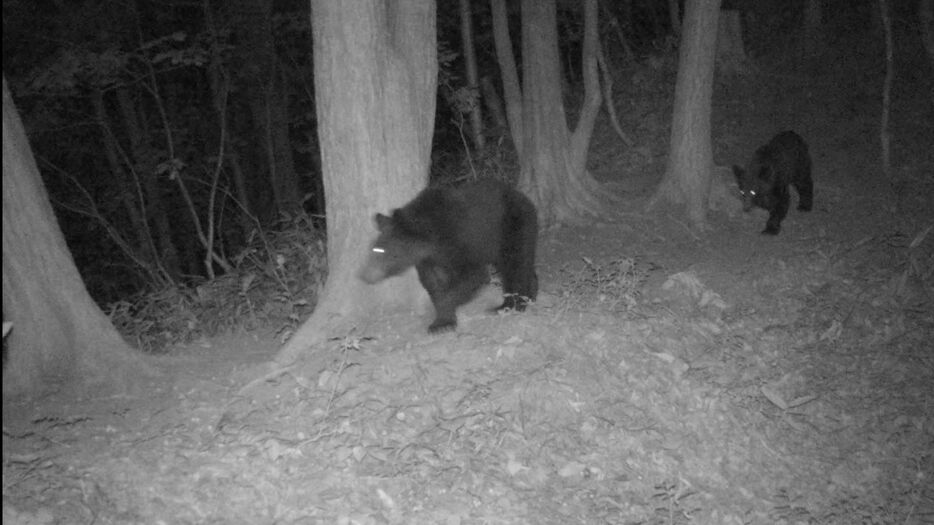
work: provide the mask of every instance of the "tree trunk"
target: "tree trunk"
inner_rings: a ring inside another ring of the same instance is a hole
[[[490,117],[495,124],[497,134],[505,132],[508,127],[508,122],[503,105],[503,102],[496,89],[490,76],[483,76],[480,81],[481,95]]]
[[[480,103],[479,80],[478,70],[473,40],[471,0],[459,0],[461,23],[462,46],[465,66],[465,70],[468,87],[476,102],[472,105],[469,116],[472,137],[474,145],[478,151],[482,151],[485,144],[483,130],[482,108]]]
[[[609,25],[617,35],[618,39],[626,57],[626,62],[631,62],[635,61],[635,54],[628,42],[626,38],[621,25],[613,11],[606,6],[606,0],[601,5],[605,16],[609,19]],[[631,13],[631,7],[625,11]],[[627,1],[624,6],[629,4]]]
[[[886,73],[884,79],[882,93],[882,108],[880,120],[880,137],[882,168],[885,176],[890,185],[894,182],[892,173],[891,160],[891,135],[889,123],[890,119],[891,93],[894,71],[892,23],[886,0],[879,0],[880,13],[883,24],[885,45]]]
[[[289,103],[289,96],[288,87],[280,68],[276,66],[273,78],[269,79],[266,88],[266,106],[269,110],[269,118],[265,127],[270,131],[270,146],[272,150],[273,170],[271,178],[277,208],[280,212],[293,213],[301,210],[303,196],[298,183],[298,175],[295,168],[290,134]],[[272,28],[270,27],[270,40],[272,37]]]
[[[805,53],[809,56],[814,54],[820,49],[822,40],[822,10],[820,0],[806,0],[804,11],[804,35]]]
[[[66,385],[76,387],[104,387],[123,391],[138,382],[139,374],[152,372],[138,355],[133,353],[88,294],[68,250],[50,204],[4,77],[3,82],[3,138],[2,305],[5,320],[12,321],[14,329],[5,342],[8,349],[7,362],[3,372],[3,396],[32,394]]]
[[[693,227],[701,230],[706,228],[706,214],[713,164],[710,130],[711,104],[713,85],[717,28],[720,0],[686,0],[683,33],[679,53],[679,65],[676,83],[672,125],[670,137],[670,150],[665,174],[658,188],[648,204],[648,208],[653,209],[664,201],[686,207],[688,217]]]
[[[150,242],[155,242],[158,250],[152,265],[163,270],[175,283],[181,279],[180,256],[171,234],[171,227],[163,189],[153,163],[147,159],[153,157],[144,151],[146,140],[142,126],[140,126],[135,107],[126,89],[118,89],[116,98],[127,136],[129,140],[132,166],[130,175],[138,180],[142,178],[141,183],[144,190],[140,196],[145,201],[140,203],[141,209],[145,210],[146,226],[152,225],[152,230],[147,227],[146,231],[154,235]]]
[[[500,68],[507,116],[511,135],[517,155],[521,160],[523,151],[523,135],[522,94],[514,57],[514,53],[508,27],[508,15],[505,0],[491,0],[491,13],[494,41],[498,64]]]
[[[561,79],[557,38],[556,9],[554,0],[522,0],[523,82],[522,128],[524,132],[519,186],[537,206],[541,225],[546,227],[555,224],[580,224],[585,217],[599,215],[607,208],[599,185],[586,170],[586,157],[593,126],[601,101],[597,74],[596,47],[596,0],[585,0],[585,32],[582,58],[585,95],[579,119],[572,135],[568,128],[561,90]]]
[[[133,251],[127,254],[130,258],[140,264],[141,268],[154,285],[164,282],[163,275],[168,276],[161,269],[149,226],[142,212],[142,203],[138,204],[142,193],[138,184],[129,184],[130,177],[120,160],[119,146],[109,125],[102,91],[96,90],[90,97],[96,121],[101,133],[102,150],[111,172],[113,180],[118,188],[119,199],[126,215],[125,223],[129,225],[130,231],[125,233],[128,242],[114,241]]]
[[[681,34],[681,24],[680,17],[679,0],[668,0],[668,9],[672,33],[675,37],[680,38]]]
[[[410,201],[427,182],[435,108],[437,68],[434,2],[419,0],[356,0],[352,2],[312,0],[312,21],[316,104],[326,202],[329,274],[315,311],[280,351],[276,362],[290,363],[311,346],[333,336],[346,334],[363,320],[386,308],[412,308],[427,301],[427,296],[412,271],[374,286],[365,285],[357,276],[376,231],[372,221],[375,212],[387,212]]]
[[[739,10],[725,9],[720,11],[718,26],[718,32],[716,58],[716,67],[722,72],[740,72],[745,69],[746,61],[746,55],[744,47],[742,27],[742,18]]]
[[[278,212],[292,213],[301,207],[301,198],[289,134],[288,103],[288,91],[278,65],[273,38],[272,19],[272,3],[264,0],[238,0],[229,4],[243,39],[242,49],[245,53],[245,75],[249,80],[247,89],[252,118],[255,125],[259,146],[266,155],[266,164],[275,207]]]
[[[919,7],[918,5],[920,27],[923,45],[933,66],[934,64],[934,0],[919,0]]]
[[[229,111],[229,99],[231,82],[217,36],[220,32],[215,20],[215,11],[206,1],[203,6],[207,32],[213,36],[210,42],[210,61],[207,66],[206,70],[210,88],[212,104],[216,114],[219,140],[224,140],[232,144],[234,126]],[[247,183],[241,164],[241,155],[224,144],[220,144],[227,153],[219,161],[229,168],[227,172],[228,183],[239,210],[235,215],[242,232],[242,239],[247,239],[254,226],[255,213],[247,187]]]

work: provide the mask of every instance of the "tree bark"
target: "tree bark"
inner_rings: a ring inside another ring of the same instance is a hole
[[[132,163],[130,176],[135,178],[144,190],[138,196],[145,201],[139,203],[140,208],[144,210],[146,221],[146,231],[154,236],[149,242],[154,243],[158,250],[153,261],[153,266],[159,268],[177,283],[181,279],[180,256],[171,235],[172,230],[166,208],[166,199],[153,163],[142,159],[153,158],[144,151],[146,140],[145,133],[137,118],[136,109],[126,89],[118,89],[116,96],[125,131],[130,142],[131,159],[127,160]],[[152,283],[157,286],[162,283]],[[152,229],[147,227],[152,224]]]
[[[623,49],[627,62],[631,62],[635,61],[635,54],[626,38],[621,25],[614,13],[606,5],[606,0],[603,1],[605,2],[601,4],[604,14],[609,20],[609,25],[617,35],[617,37]],[[631,13],[631,8],[626,11]],[[627,3],[623,5],[628,5],[628,1]]]
[[[258,136],[258,145],[265,154],[270,185],[277,212],[292,213],[301,208],[301,197],[289,134],[288,104],[289,94],[278,64],[274,45],[272,25],[272,3],[265,0],[238,0],[230,4],[240,33],[244,41],[242,48],[245,52],[245,76],[250,79],[247,89],[251,114]]]
[[[480,86],[482,98],[490,116],[494,123],[498,133],[503,133],[508,127],[508,122],[502,100],[500,97],[490,76],[483,76],[480,81]]]
[[[806,0],[804,11],[804,35],[805,53],[810,56],[814,54],[820,49],[822,40],[822,9],[820,0]]]
[[[2,302],[4,319],[13,322],[14,329],[7,338],[8,360],[3,371],[3,393],[5,397],[33,394],[66,386],[81,388],[100,387],[109,390],[125,391],[137,383],[141,374],[153,372],[137,354],[133,353],[88,294],[75,266],[55,217],[20,120],[4,78],[3,83],[3,145]]]
[[[668,9],[672,33],[675,37],[680,38],[681,34],[681,27],[679,3],[679,0],[668,0]]]
[[[111,172],[113,180],[118,189],[119,200],[125,213],[124,224],[129,224],[130,232],[118,232],[107,228],[109,232],[125,235],[128,240],[124,242],[114,238],[116,243],[128,251],[127,256],[140,265],[141,269],[155,286],[167,282],[168,274],[161,269],[159,260],[148,223],[143,212],[143,206],[140,202],[143,193],[137,179],[132,179],[136,184],[130,184],[131,177],[120,160],[119,146],[109,124],[102,91],[96,90],[90,96],[96,122],[101,133],[101,147]],[[89,207],[96,207],[96,203],[89,203]]]
[[[480,103],[479,78],[473,39],[471,0],[459,0],[461,23],[462,49],[464,58],[467,86],[473,96],[476,103],[472,105],[469,115],[472,139],[477,151],[483,151],[485,144],[483,130],[482,107]]]
[[[415,0],[355,0],[351,2],[312,0],[316,108],[326,200],[329,275],[314,313],[280,351],[275,361],[281,364],[294,361],[310,347],[334,335],[345,335],[362,321],[387,309],[409,309],[427,302],[427,296],[412,271],[374,286],[366,285],[356,277],[367,254],[367,248],[375,235],[373,217],[376,212],[387,212],[410,201],[427,182],[435,108],[437,68],[434,2]]]
[[[716,67],[722,72],[742,72],[746,66],[746,56],[743,39],[742,28],[742,19],[740,11],[729,9],[722,9],[719,14],[716,59]]]
[[[885,45],[886,73],[884,79],[882,93],[882,109],[880,119],[880,138],[882,167],[886,180],[891,184],[893,180],[891,161],[891,135],[889,123],[890,119],[891,94],[894,71],[892,23],[886,0],[879,0],[880,13],[883,25]]]
[[[586,169],[586,157],[593,126],[601,101],[597,72],[596,47],[596,0],[585,0],[585,33],[582,58],[585,94],[579,119],[572,135],[568,128],[561,90],[561,79],[557,39],[556,8],[554,0],[522,0],[523,79],[522,94],[523,140],[519,186],[537,206],[541,225],[545,227],[556,224],[581,224],[587,216],[598,216],[606,211],[605,195]]]
[[[495,49],[503,83],[503,90],[510,132],[517,155],[521,160],[523,151],[523,138],[522,94],[514,56],[515,57],[508,28],[508,14],[504,0],[491,0],[491,14]]]
[[[686,0],[683,32],[679,53],[679,65],[676,83],[672,125],[670,137],[670,150],[665,174],[658,188],[648,204],[648,208],[653,209],[664,201],[685,207],[692,226],[700,230],[706,229],[706,214],[713,164],[710,130],[711,104],[713,85],[717,28],[720,0]]]
[[[298,175],[295,168],[290,134],[289,103],[289,93],[287,84],[280,68],[276,66],[273,78],[269,79],[266,88],[265,106],[269,109],[269,117],[266,125],[270,133],[269,145],[272,151],[273,171],[271,177],[277,208],[280,212],[292,214],[301,210],[303,196],[298,183]],[[270,27],[270,40],[272,28]]]
[[[919,0],[918,10],[922,41],[929,58],[934,66],[934,0]]]

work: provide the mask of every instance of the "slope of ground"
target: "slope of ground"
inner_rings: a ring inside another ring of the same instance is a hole
[[[781,129],[793,128],[810,141],[815,166],[816,208],[807,215],[792,209],[778,238],[760,237],[764,214],[712,215],[710,232],[692,233],[675,215],[642,213],[646,198],[663,168],[668,116],[663,97],[635,99],[630,125],[640,147],[627,151],[604,129],[594,145],[592,169],[624,194],[617,216],[585,228],[546,232],[540,246],[541,299],[527,314],[488,315],[483,308],[496,303],[495,289],[461,310],[459,332],[427,337],[425,316],[407,315],[379,319],[288,369],[268,370],[277,342],[257,333],[204,341],[155,360],[166,372],[146,399],[53,400],[32,410],[44,416],[4,427],[4,523],[267,523],[791,524],[934,523],[934,317],[932,313],[934,238],[934,103],[916,76],[896,98],[893,117],[898,181],[884,182],[878,160],[878,79],[837,55],[810,69],[780,63],[718,81],[714,111],[716,160],[723,165],[744,161],[751,151]],[[672,70],[641,70],[631,84],[670,94]]]

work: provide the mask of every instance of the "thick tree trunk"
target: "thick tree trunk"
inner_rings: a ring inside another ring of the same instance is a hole
[[[437,68],[434,3],[420,0],[355,0],[351,2],[312,0],[316,105],[326,200],[329,274],[315,311],[277,355],[277,363],[292,362],[309,347],[335,335],[344,335],[364,320],[384,309],[412,308],[428,300],[413,271],[373,286],[364,284],[357,276],[375,234],[373,217],[376,212],[385,213],[408,202],[427,182],[434,119]]]
[[[698,229],[706,229],[706,214],[713,164],[710,130],[711,103],[713,86],[717,26],[720,0],[686,0],[683,32],[680,48],[668,161],[665,174],[656,192],[649,202],[648,207],[653,209],[663,202],[670,202],[685,207],[692,226]]]
[[[4,79],[3,84],[3,138],[2,305],[5,320],[12,321],[14,328],[6,340],[8,359],[3,371],[3,396],[29,394],[69,385],[79,387],[106,387],[125,390],[135,384],[141,373],[152,373],[140,357],[132,352],[88,294],[70,255],[50,204],[21,123]]]
[[[537,206],[541,224],[546,227],[557,223],[570,224],[581,223],[585,217],[599,215],[605,211],[606,203],[602,198],[599,186],[586,169],[586,157],[594,122],[601,100],[597,75],[596,52],[596,0],[585,0],[585,37],[583,55],[585,96],[579,119],[572,136],[568,128],[561,90],[561,80],[557,40],[556,9],[554,0],[522,0],[523,80],[523,141],[519,187],[530,197]]]

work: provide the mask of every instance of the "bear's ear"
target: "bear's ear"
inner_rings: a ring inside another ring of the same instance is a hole
[[[737,165],[733,165],[732,170],[736,179],[737,179],[737,182],[740,182],[744,175],[744,171],[743,168],[742,168]]]
[[[378,212],[374,217],[378,232],[383,232],[390,228],[393,220],[389,217]]]

